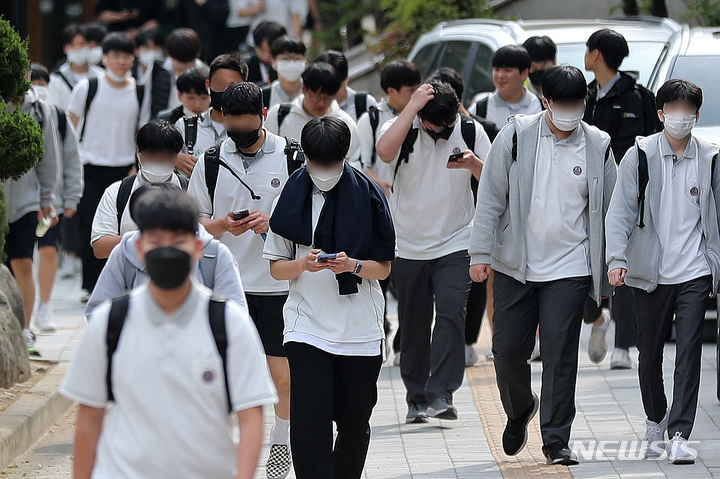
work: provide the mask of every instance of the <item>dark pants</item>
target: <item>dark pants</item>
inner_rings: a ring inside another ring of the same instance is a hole
[[[672,405],[670,409],[668,423],[668,434],[670,438],[678,431],[687,440],[692,430],[697,407],[701,368],[703,325],[707,299],[712,286],[711,277],[705,276],[685,283],[672,285],[660,285],[651,293],[635,288],[635,301],[637,313],[637,345],[639,352],[639,380],[644,409],[648,419],[657,423],[663,419],[667,408],[667,399],[665,395],[662,364],[665,340],[670,330],[674,314],[675,315],[676,349]]]
[[[370,357],[334,355],[304,343],[288,342],[285,346],[291,374],[291,397],[290,438],[295,474],[298,479],[361,479],[370,440],[370,418],[377,399],[377,382],[382,362],[382,355]],[[333,448],[333,420],[336,425],[338,434]]]
[[[464,334],[467,298],[470,290],[469,259],[467,252],[461,251],[433,260],[416,260],[396,259],[393,266],[395,283],[398,299],[398,315],[402,332],[401,341],[401,375],[407,391],[407,403],[431,403],[439,398],[452,399],[452,395],[461,385],[465,368],[464,347]],[[433,311],[435,311],[435,324],[433,329]]]
[[[584,303],[591,283],[590,277],[570,278],[547,282],[528,282],[524,284],[506,275],[496,271],[493,285],[494,309],[494,330],[492,346],[498,386],[504,410],[510,419],[517,419],[532,406],[531,368],[528,363],[535,344],[536,331],[539,325],[540,341],[542,348],[542,381],[540,401],[540,421],[543,443],[547,446],[557,443],[568,444],[572,423],[575,413],[575,390],[576,386],[579,342]]]
[[[487,280],[482,282],[473,282],[469,294],[467,304],[467,314],[465,326],[465,345],[472,345],[477,342],[486,306],[487,298]]]
[[[80,222],[79,217],[77,214],[69,218],[63,217],[60,223],[60,231],[61,243],[63,250],[67,253],[73,254],[80,257],[82,253],[82,242],[80,236]]]
[[[614,347],[620,349],[626,349],[636,346],[637,337],[636,332],[636,318],[635,309],[634,290],[628,286],[625,285],[615,288],[615,293],[609,300],[610,309],[612,318],[615,323],[615,334]],[[587,297],[585,305],[584,322],[588,324],[592,324],[600,317],[601,309],[592,298]]]
[[[82,268],[83,274],[82,288],[91,293],[106,261],[96,258],[90,243],[93,218],[105,190],[112,184],[126,177],[133,165],[121,167],[108,167],[85,164],[84,169],[84,187],[83,196],[78,206],[78,213],[80,232]]]

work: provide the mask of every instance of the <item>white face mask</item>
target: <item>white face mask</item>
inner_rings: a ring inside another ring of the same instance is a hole
[[[672,138],[679,140],[686,138],[690,134],[696,123],[697,119],[697,115],[684,115],[664,114],[665,121],[664,122],[664,128]]]
[[[337,185],[341,178],[344,171],[344,164],[343,167],[338,173],[332,172],[314,173],[307,169],[307,171],[316,187],[323,192],[327,192],[333,189]]]
[[[128,70],[123,76],[118,76],[109,68],[106,69],[106,74],[111,81],[118,83],[123,83],[130,77],[131,73],[132,72]]]
[[[548,102],[548,109],[550,113],[550,119],[555,126],[561,131],[568,132],[575,130],[579,125],[584,115],[585,110],[584,106],[572,111],[563,110],[557,111],[553,111],[550,107]]]
[[[75,50],[68,50],[67,55],[67,61],[78,66],[84,66],[88,61],[89,54],[89,50],[87,47],[83,47]]]
[[[152,163],[143,165],[143,163],[139,161],[142,176],[150,183],[163,183],[169,181],[171,178],[174,170],[173,166],[166,163]]]
[[[33,85],[32,88],[35,93],[39,99],[43,100],[47,100],[49,92],[48,93],[48,89],[46,86],[38,85]]]
[[[305,60],[276,60],[276,70],[279,76],[289,82],[295,82],[300,78],[305,69]]]
[[[140,52],[138,57],[139,63],[147,67],[153,64],[160,56],[159,52],[155,50],[145,50]]]
[[[87,59],[90,63],[95,64],[99,64],[102,59],[103,55],[102,46],[96,46],[98,47],[93,47],[89,49]]]

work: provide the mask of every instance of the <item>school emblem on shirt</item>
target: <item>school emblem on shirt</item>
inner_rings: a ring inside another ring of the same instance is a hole
[[[696,187],[692,187],[690,190],[690,195],[694,197],[699,195],[699,189]]]
[[[279,187],[281,182],[280,181],[278,178],[273,178],[271,181],[271,185],[273,188],[277,188]]]
[[[579,166],[575,166],[573,169],[573,174],[576,176],[580,176],[582,173],[582,168]]]
[[[203,380],[207,383],[208,383],[212,382],[214,378],[214,373],[213,375],[212,371],[205,371],[203,375]]]

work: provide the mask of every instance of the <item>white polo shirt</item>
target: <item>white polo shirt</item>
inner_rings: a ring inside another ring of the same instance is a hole
[[[95,212],[92,225],[91,236],[91,244],[104,236],[121,236],[130,231],[137,230],[137,227],[130,217],[130,207],[126,204],[121,219],[120,227],[118,230],[117,209],[117,198],[122,180],[110,185],[105,191]],[[148,183],[141,174],[137,174],[132,186],[131,194],[141,186]],[[181,185],[177,175],[173,174],[170,181],[180,189]]]
[[[347,112],[357,123],[358,117],[355,100],[358,93],[353,89],[349,87],[346,87],[347,94],[344,102],[339,105],[342,110]],[[379,104],[373,95],[367,94],[367,104],[366,106],[368,110],[372,106],[376,106]]]
[[[270,131],[281,137],[286,137],[300,141],[302,129],[308,121],[313,118],[310,114],[306,112],[302,104],[305,95],[301,94],[292,101],[290,110],[280,126],[278,128],[278,113],[280,105],[273,106],[268,112],[265,127]],[[346,112],[342,110],[336,101],[332,101],[330,114],[329,115],[343,120],[348,126],[351,132],[351,144],[348,153],[348,163],[357,169],[361,171],[360,156],[361,152],[356,123]]]
[[[220,150],[220,157],[262,199],[253,200],[249,191],[223,166],[219,167],[217,182],[213,201],[211,201],[206,182],[204,156],[199,159],[191,176],[187,193],[197,201],[201,217],[216,219],[226,216],[229,212],[243,209],[256,210],[269,214],[275,199],[280,193],[288,178],[287,159],[285,152],[286,140],[266,131],[266,140],[247,169],[232,140],[224,140]],[[263,237],[249,230],[238,237],[229,232],[223,233],[218,239],[229,247],[237,260],[246,293],[278,295],[286,293],[289,287],[287,281],[278,281],[271,277],[268,262],[262,258],[264,243]]]
[[[674,154],[665,134],[660,134],[659,139],[659,150],[662,156],[662,184],[660,198],[660,209],[657,220],[657,230],[660,242],[659,284],[678,284],[712,274],[706,257],[707,252],[702,231],[700,211],[700,186],[698,175],[697,145],[693,137],[688,143],[683,156],[679,158]]]
[[[287,94],[280,84],[280,80],[276,80],[271,83],[270,88],[270,95],[269,104],[265,106],[269,109],[278,104],[283,103],[289,103],[293,101],[297,96],[302,94],[302,87],[298,91],[298,95],[291,97]]]
[[[376,356],[383,353],[382,343],[384,339],[383,316],[385,299],[378,281],[363,279],[358,286],[358,293],[347,295],[339,295],[337,277],[330,269],[313,273],[305,271],[296,278],[290,281],[290,291],[284,307],[284,343],[295,342],[309,344],[331,354],[350,356]],[[307,256],[314,247],[296,244],[270,231],[265,246],[263,257],[267,260],[293,260]],[[325,203],[325,195],[313,186],[312,207],[312,224],[313,236],[320,214]]]
[[[557,141],[544,116],[540,122],[538,147],[535,160],[532,191],[525,232],[527,255],[527,281],[544,282],[573,277],[581,277],[590,275],[587,223],[588,187],[586,163],[586,140],[583,130],[580,126],[566,139]]]
[[[509,117],[520,114],[528,115],[538,113],[542,110],[542,104],[538,97],[533,93],[524,88],[524,95],[519,103],[512,103],[505,101],[497,90],[487,95],[488,102],[486,119],[495,123],[499,130],[509,122]],[[476,111],[476,103],[486,94],[479,94],[474,100],[468,111],[474,114]]]
[[[102,77],[105,73],[103,69],[97,66],[90,64],[87,73],[82,74],[74,72],[67,61],[57,70],[59,71],[50,73],[48,87],[48,96],[47,101],[61,109],[67,111],[72,91],[72,88],[64,81],[63,76],[74,87],[81,81],[89,78]]]
[[[471,187],[472,172],[467,169],[448,169],[446,164],[455,147],[464,150],[468,147],[462,137],[460,115],[448,140],[439,139],[436,143],[422,128],[420,120],[416,117],[412,127],[418,129],[418,137],[407,163],[400,164],[389,203],[396,229],[398,248],[398,257],[411,260],[428,260],[437,259],[459,251],[467,251],[475,212],[475,202]],[[490,141],[481,125],[475,121],[476,135],[475,146],[471,148],[480,159],[484,160],[490,148]],[[394,117],[383,125],[378,140],[396,120]],[[397,157],[387,165],[394,173]]]
[[[363,114],[358,121],[358,138],[360,139],[362,164],[365,169],[370,169],[382,180],[392,184],[393,176],[393,171],[388,164],[384,162],[375,154],[375,160],[373,165],[372,153],[373,155],[373,138],[377,139],[384,124],[389,120],[397,116],[396,112],[388,106],[387,102],[383,99],[377,106],[378,110],[378,124],[374,136],[373,133],[369,113]]]
[[[222,124],[212,121],[210,114],[212,107],[208,110],[200,115],[200,119],[197,125],[197,131],[196,142],[193,148],[194,155],[198,156],[209,148],[215,145],[221,141],[227,139],[227,132]],[[186,118],[184,117],[177,120],[175,125],[180,131],[185,141],[186,128],[185,124]],[[183,145],[182,153],[188,153],[187,145]]]
[[[107,408],[98,447],[92,479],[143,479],[148,478],[233,479],[237,472],[237,440],[233,430],[237,422],[235,415],[229,415],[223,376],[222,362],[211,332],[208,315],[209,290],[193,281],[189,296],[175,313],[168,314],[160,308],[145,285],[131,291],[128,312],[113,361],[113,383],[114,405],[108,409],[106,339],[110,302],[104,303],[93,312],[81,344],[59,391],[66,398],[94,408]],[[226,328],[228,340],[227,365],[233,412],[276,403],[277,397],[257,332],[246,310],[229,300],[226,307]]]

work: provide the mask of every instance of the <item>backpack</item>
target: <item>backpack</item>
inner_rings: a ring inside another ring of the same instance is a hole
[[[376,161],[376,141],[377,129],[379,125],[379,109],[375,106],[370,106],[367,110],[371,127],[372,135],[372,146],[371,161],[371,165],[375,165]]]
[[[137,174],[133,174],[124,178],[121,182],[116,199],[116,206],[118,230],[118,235],[120,235],[121,220],[125,209],[129,201]],[[186,192],[189,182],[189,178],[176,174],[180,182],[181,189]]]
[[[187,150],[188,150],[188,154],[193,155],[194,149],[194,145],[196,144],[198,129],[198,123],[200,119],[199,115],[192,117],[183,117],[184,124],[185,128],[185,133],[184,137]]]
[[[206,150],[204,157],[205,175],[206,184],[211,203],[214,204],[214,198],[220,166],[225,168],[250,192],[253,199],[257,200],[261,199],[224,161],[220,159],[220,152],[221,142]],[[285,137],[286,145],[284,152],[286,156],[288,175],[292,175],[295,171],[301,167],[305,161],[301,146],[297,140],[291,140]]]
[[[500,130],[495,122],[488,120],[487,118],[488,101],[489,97],[487,96],[476,103],[475,113],[470,113],[471,116],[482,125],[488,136],[490,141],[493,142]]]
[[[117,348],[129,307],[129,292],[112,300],[106,336],[106,353],[107,361],[106,380],[107,396],[110,401],[115,401],[112,387],[112,366],[114,354]],[[228,345],[225,318],[226,301],[212,297],[209,302],[209,322],[216,347],[221,357],[227,402],[227,413],[231,413],[233,409],[231,400],[230,387],[228,381],[227,356],[227,349]]]
[[[278,127],[278,133],[280,130],[280,128],[283,122],[286,117],[290,112],[292,107],[292,103],[281,103],[279,106],[277,115]]]
[[[48,106],[56,111],[58,120],[57,129],[60,134],[60,138],[62,143],[64,143],[66,138],[67,130],[67,119],[66,114],[64,110],[52,104],[48,103]],[[32,104],[32,106],[38,118],[38,123],[42,130],[44,127],[44,115],[42,109],[37,101]]]
[[[369,92],[357,92],[355,96],[354,102],[356,111],[356,119],[360,118],[362,114],[368,111],[368,100]]]
[[[263,100],[263,104],[266,108],[269,106],[271,97],[271,89],[272,85],[266,85],[262,87]]]
[[[84,108],[83,123],[79,137],[79,142],[83,141],[88,112],[92,102],[97,93],[98,85],[98,77],[88,79],[88,91]],[[138,112],[138,123],[142,110],[143,102],[145,91],[145,86],[136,84],[136,95],[139,107]]]

